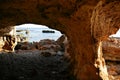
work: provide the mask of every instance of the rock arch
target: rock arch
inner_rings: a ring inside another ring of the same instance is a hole
[[[72,69],[70,73],[75,76],[77,80],[99,80],[103,79],[104,80],[108,80],[108,75],[107,73],[104,59],[102,58],[101,45],[101,41],[105,39],[105,37],[111,34],[116,31],[119,27],[120,21],[119,23],[120,16],[119,12],[120,12],[119,0],[90,0],[92,1],[86,0],[36,0],[0,0],[0,32],[2,33],[6,33],[10,31],[11,29],[12,28],[9,26],[13,26],[26,23],[31,23],[45,25],[58,30],[66,34],[70,42],[69,50],[68,50],[71,56],[71,63]]]

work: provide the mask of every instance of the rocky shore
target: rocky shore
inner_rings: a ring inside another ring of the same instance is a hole
[[[70,76],[68,76],[68,69],[70,62],[69,64],[69,59],[64,55],[65,53],[65,44],[63,43],[65,38],[66,37],[62,37],[62,39],[59,39],[56,41],[48,39],[42,40],[38,42],[31,42],[33,43],[25,42],[20,42],[16,45],[15,50],[15,52],[0,52],[0,80],[70,80]]]
[[[110,79],[111,80],[120,80],[120,39],[118,38],[108,38],[108,40],[103,42],[102,51],[103,49],[103,57],[105,58],[106,62],[109,75]]]
[[[68,42],[66,37],[64,36],[66,35],[63,35],[56,41],[48,39],[41,40],[38,42],[18,42],[18,43],[15,48],[15,52],[0,52],[0,80],[75,80],[70,76],[68,75],[69,63],[70,65],[69,58],[69,54],[67,54],[66,50],[68,46]],[[102,48],[103,54],[103,58],[104,56],[107,65],[107,69],[109,74],[109,79],[112,80],[119,80],[120,78],[120,39],[114,38],[107,38],[109,39],[105,41],[101,44],[103,44]]]

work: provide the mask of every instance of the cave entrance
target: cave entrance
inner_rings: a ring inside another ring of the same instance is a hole
[[[21,39],[18,39],[18,42],[34,42],[32,41],[36,42],[39,42],[40,40],[47,39],[55,40],[55,41],[63,34],[61,32],[53,29],[51,29],[46,26],[33,24],[25,24],[17,26],[16,27],[16,32],[18,37],[21,37]]]
[[[115,80],[116,80],[120,79],[120,29],[119,29],[116,34],[110,35],[106,41],[103,41],[103,47],[102,45],[103,50],[102,48],[103,52],[103,55],[105,59],[107,66],[107,68],[110,79]]]
[[[0,59],[2,65],[0,67],[1,74],[0,75],[2,80],[14,79],[19,80],[67,80],[68,78],[67,74],[68,62],[64,56],[65,50],[65,46],[64,42],[67,40],[66,36],[62,34],[58,31],[51,29],[42,26],[43,29],[42,29],[38,27],[42,27],[39,25],[29,24],[25,24],[20,26],[18,27],[16,27],[17,39],[17,44],[15,48],[15,52],[8,54],[1,54]],[[43,32],[42,34],[42,30],[44,30],[47,32]],[[48,32],[52,30],[53,32]],[[53,34],[53,38],[52,36]],[[33,27],[30,27],[31,26]],[[31,32],[32,31],[34,32]],[[55,34],[56,33],[58,34]]]
[[[51,29],[47,27],[42,25],[30,24],[24,24],[22,25],[16,26],[16,30],[17,44],[15,48],[15,51],[22,50],[37,50],[44,51],[48,50],[48,52],[51,51],[51,52],[55,52],[54,54],[56,54],[56,52],[60,52],[60,51],[65,52],[65,46],[68,42],[67,37],[65,34],[63,34],[59,31],[52,29]]]

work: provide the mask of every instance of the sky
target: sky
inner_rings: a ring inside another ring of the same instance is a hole
[[[42,40],[43,39],[51,39],[56,40],[62,35],[61,32],[53,29],[51,29],[47,27],[42,25],[30,24],[24,24],[22,25],[16,26],[17,31],[18,30],[21,30],[24,29],[22,30],[26,29],[24,30],[28,29],[30,33],[29,34],[28,36],[27,34],[28,39],[29,37],[29,42],[38,41]],[[47,34],[43,33],[42,34],[42,30],[52,30],[56,32],[54,34],[52,33]],[[21,32],[17,34],[25,34],[23,32],[21,33]],[[26,36],[26,34],[24,35]]]
[[[111,35],[110,37],[120,37],[120,28],[116,33],[116,34]]]
[[[24,25],[19,25],[15,27],[24,28],[22,27],[31,28],[44,28],[48,26],[34,24],[22,24]]]

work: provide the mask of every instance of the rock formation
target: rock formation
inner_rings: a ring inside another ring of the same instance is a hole
[[[64,34],[56,40],[57,44],[60,45],[61,49],[59,50],[65,52],[64,54],[64,58],[65,56],[68,60],[70,57],[70,56],[68,52],[69,46],[69,42],[66,35]]]
[[[102,51],[103,50],[104,55],[103,55],[105,59],[105,60],[116,61],[120,61],[120,39],[118,38],[108,38],[108,40],[104,41],[103,44],[102,49],[103,47]]]
[[[17,43],[16,36],[16,29],[13,27],[11,30],[11,31],[3,33],[2,35],[1,33],[0,40],[0,49],[1,47],[0,51],[8,51],[8,52],[12,51],[13,52],[15,47]],[[2,32],[1,30],[0,32]]]
[[[71,76],[75,77],[78,80],[99,80],[103,79],[104,80],[108,80],[108,76],[104,59],[102,57],[102,49],[101,51],[102,41],[104,40],[111,34],[115,32],[119,28],[120,24],[120,1],[118,0],[0,0],[0,28],[1,33],[9,32],[11,30],[11,26],[13,26],[28,23],[39,24],[48,26],[55,29],[59,30],[67,36],[69,40],[69,46],[68,53],[70,53],[71,59],[71,65],[70,70]]]
[[[109,38],[105,41],[104,40],[102,44],[104,45],[102,45],[103,57],[105,58],[108,72],[109,73],[109,77],[112,78],[109,80],[119,80],[120,78],[120,74],[119,76],[120,70],[120,38],[111,37]]]
[[[29,34],[29,30],[16,30],[16,34],[17,42],[28,42]]]

